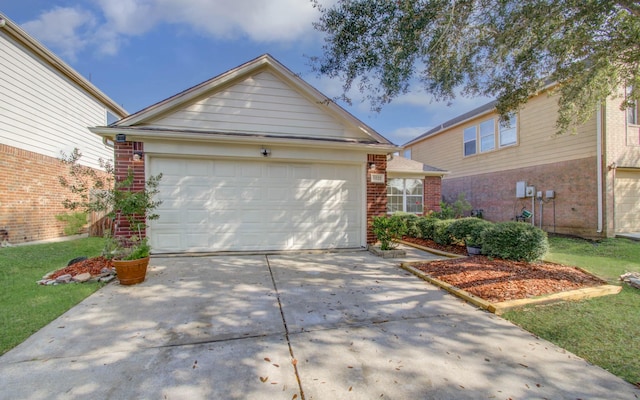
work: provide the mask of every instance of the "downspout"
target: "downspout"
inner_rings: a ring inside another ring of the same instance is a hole
[[[596,142],[597,164],[597,229],[597,233],[602,233],[603,229],[603,175],[602,159],[603,155],[602,144],[602,108],[601,103],[598,103],[596,110],[596,136],[597,144]]]

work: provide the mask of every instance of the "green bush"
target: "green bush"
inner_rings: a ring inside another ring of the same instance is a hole
[[[452,219],[447,219],[445,220],[436,220],[433,233],[433,240],[437,243],[443,245],[451,245],[454,241],[453,237],[450,232],[449,228],[451,224],[456,220]]]
[[[381,244],[381,250],[390,250],[396,248],[397,244],[392,242],[393,240],[401,238],[403,230],[402,219],[400,218],[394,218],[383,216],[374,216],[372,219],[372,230]]]
[[[416,226],[420,233],[419,238],[433,240],[434,234],[434,230],[436,222],[438,219],[431,216],[426,216],[428,217],[424,217],[417,219]]]
[[[496,223],[484,230],[482,234],[482,252],[488,256],[496,257],[506,259],[531,262],[537,260],[542,259],[549,249],[547,234],[542,230],[529,224],[525,223],[511,221],[507,222]]]
[[[54,217],[59,221],[67,223],[63,230],[65,235],[74,235],[82,233],[82,230],[87,223],[87,212],[74,212],[70,213],[59,214]]]
[[[475,247],[481,247],[481,232],[493,224],[492,223],[476,217],[467,217],[465,218],[457,219],[452,222],[449,227],[449,230],[454,242],[461,244],[466,244]]]
[[[421,218],[416,215],[412,213],[400,212],[396,212],[390,217],[400,219],[402,225],[402,229],[401,236],[406,235],[412,237],[419,237],[420,233],[417,225],[417,221]]]

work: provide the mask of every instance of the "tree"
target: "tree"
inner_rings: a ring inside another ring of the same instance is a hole
[[[312,0],[322,14],[315,28],[326,34],[322,56],[311,59],[319,74],[340,78],[343,82],[343,100],[350,101],[346,94],[355,84],[377,110],[394,98],[409,91],[411,85],[417,81],[437,100],[452,100],[459,89],[464,96],[487,96],[497,98],[496,107],[503,120],[521,108],[530,97],[548,88],[559,94],[558,132],[563,133],[588,119],[601,101],[627,87],[632,88],[621,100],[621,108],[631,107],[640,97],[640,1],[577,0],[339,0],[335,5],[325,7]]]

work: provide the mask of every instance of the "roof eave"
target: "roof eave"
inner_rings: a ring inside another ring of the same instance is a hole
[[[336,149],[358,149],[373,154],[389,154],[398,151],[398,147],[392,144],[372,143],[366,143],[354,141],[348,141],[304,138],[286,138],[271,136],[232,134],[205,132],[188,132],[173,130],[162,130],[134,128],[100,127],[91,127],[90,131],[106,139],[115,140],[116,134],[125,134],[128,141],[163,140],[201,142],[221,142],[226,143],[275,145],[312,146],[317,148]]]

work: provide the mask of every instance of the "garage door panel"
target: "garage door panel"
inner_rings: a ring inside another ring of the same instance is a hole
[[[155,252],[187,251],[272,250],[303,249],[362,246],[362,221],[363,167],[356,165],[340,165],[262,161],[187,159],[181,160],[151,157],[150,162],[151,174],[163,173],[165,178],[161,181],[159,198],[164,201],[158,210],[161,218],[151,222],[150,236]]]

